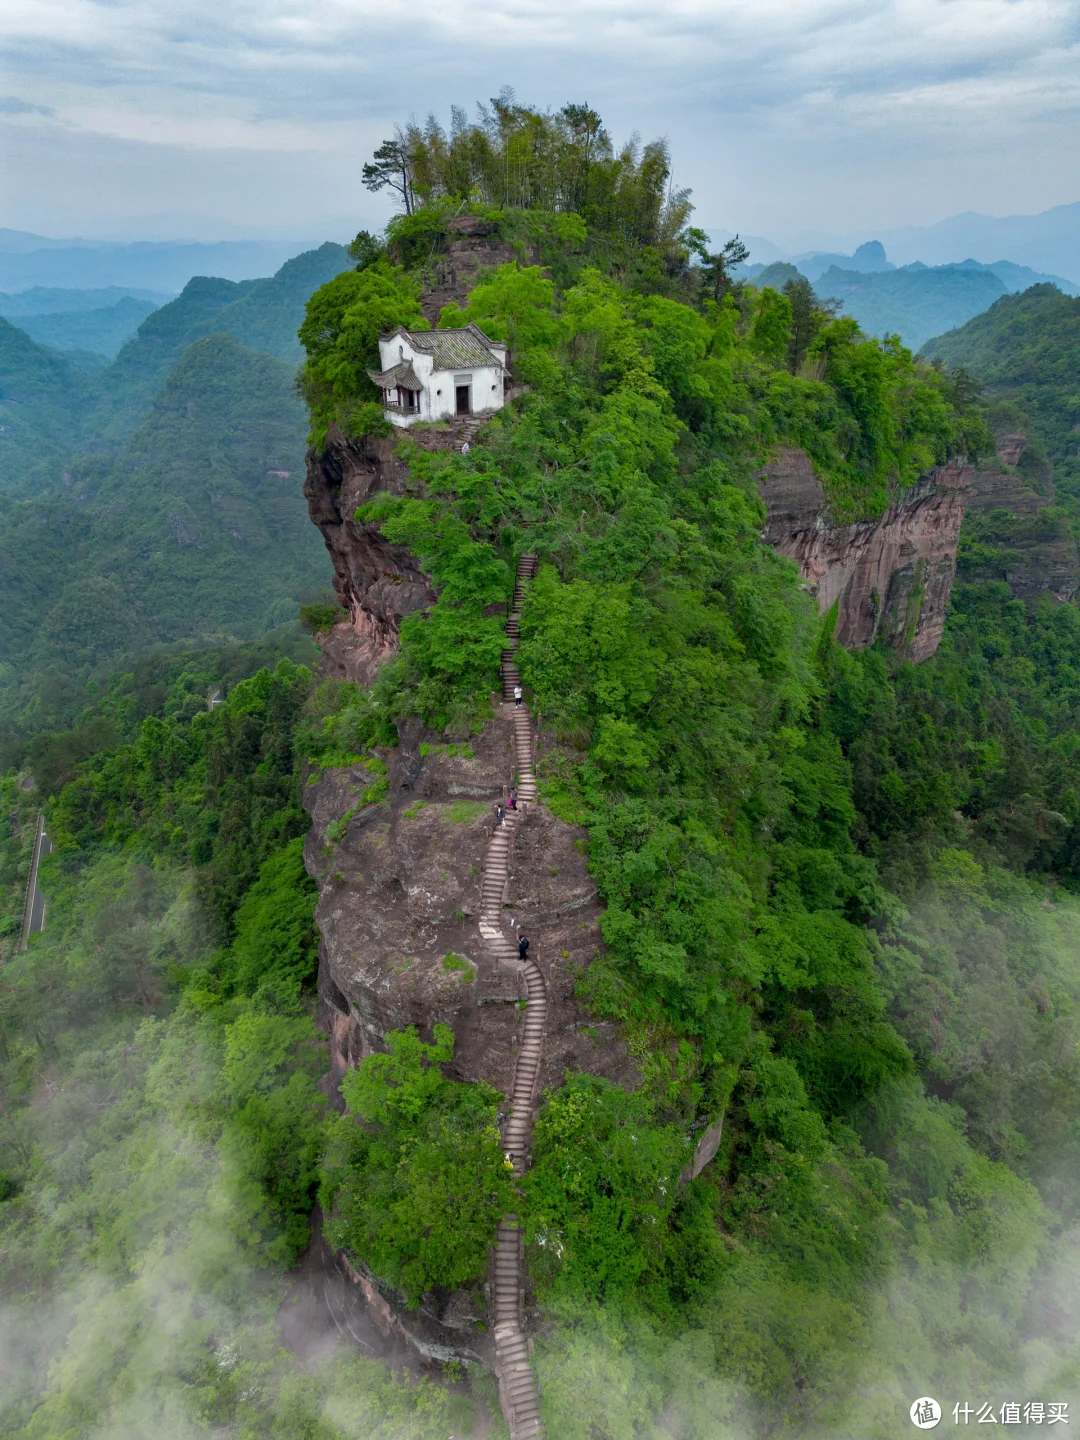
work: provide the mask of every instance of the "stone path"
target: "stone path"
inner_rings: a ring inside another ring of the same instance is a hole
[[[513,727],[514,758],[519,810],[506,812],[504,824],[495,828],[486,855],[479,923],[484,949],[496,962],[522,973],[527,989],[527,1004],[502,1140],[504,1149],[512,1155],[515,1175],[527,1168],[547,1006],[546,984],[539,966],[533,960],[520,961],[515,940],[502,929],[502,909],[510,879],[510,861],[516,832],[538,795],[534,772],[532,718],[527,706],[514,707],[513,692],[521,677],[513,655],[520,637],[520,612],[527,583],[536,573],[537,556],[520,557],[511,611],[506,627],[509,644],[502,657],[502,697]],[[512,1440],[542,1440],[544,1432],[539,1416],[538,1395],[522,1321],[524,1282],[523,1242],[516,1216],[507,1215],[498,1229],[490,1286],[500,1398]]]

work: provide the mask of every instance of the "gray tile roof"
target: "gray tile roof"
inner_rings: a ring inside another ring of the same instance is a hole
[[[400,387],[416,392],[422,391],[422,383],[413,370],[411,361],[401,361],[384,372],[367,371],[369,377],[376,386],[385,389]]]
[[[424,331],[409,331],[402,328],[393,333],[403,335],[417,351],[432,355],[436,371],[474,368],[480,366],[502,365],[502,357],[494,348],[494,343],[475,324],[466,327]],[[384,340],[394,338],[387,335]]]

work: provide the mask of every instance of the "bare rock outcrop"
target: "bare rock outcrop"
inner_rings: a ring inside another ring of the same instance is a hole
[[[510,726],[496,718],[466,746],[423,742],[419,729],[406,731],[399,747],[385,752],[390,772],[385,801],[364,805],[365,792],[380,781],[362,765],[315,774],[305,787],[305,804],[313,818],[305,849],[307,868],[321,886],[316,918],[320,932],[320,1009],[331,1035],[332,1067],[337,1081],[349,1065],[383,1048],[386,1031],[414,1024],[429,1038],[435,1022],[450,1024],[457,1042],[451,1073],[503,1088],[511,1071],[522,989],[517,976],[486,961],[477,935],[482,873],[496,805],[509,789],[513,754]],[[613,1027],[589,1017],[573,993],[578,978],[601,946],[598,919],[601,907],[580,843],[585,833],[540,807],[518,835],[506,913],[530,939],[549,984],[549,1019],[540,1089],[559,1083],[568,1067],[628,1080],[635,1070]]]
[[[423,270],[424,292],[421,302],[424,315],[434,327],[442,308],[451,302],[463,306],[471,289],[476,285],[482,271],[506,264],[518,257],[534,264],[534,256],[525,256],[509,242],[498,237],[498,224],[467,213],[448,222],[449,237],[444,254],[433,258]]]
[[[942,635],[955,572],[958,539],[975,472],[974,467],[959,461],[935,468],[897,498],[879,519],[840,525],[831,519],[821,484],[805,451],[790,449],[779,451],[760,476],[759,487],[769,511],[763,539],[799,565],[823,612],[838,604],[835,638],[850,649],[867,647],[880,637],[917,662],[935,653]]]
[[[345,1070],[385,1047],[386,1032],[412,1025],[429,1041],[436,1023],[447,1023],[455,1034],[455,1054],[446,1072],[459,1080],[484,1080],[506,1095],[524,1037],[526,986],[523,976],[495,962],[482,946],[478,929],[485,862],[498,804],[505,797],[514,773],[513,725],[500,712],[467,744],[449,745],[417,726],[404,726],[400,746],[383,752],[389,773],[383,778],[362,764],[310,775],[303,794],[313,822],[305,846],[305,864],[320,886],[316,917],[320,933],[319,1022],[331,1039],[327,1090],[335,1099]],[[616,1025],[591,1017],[576,996],[576,984],[601,947],[599,899],[583,851],[584,832],[538,806],[517,833],[503,906],[504,926],[528,936],[548,991],[544,1041],[536,1093],[559,1086],[567,1071],[588,1071],[627,1085],[637,1084],[637,1070]],[[430,1294],[414,1312],[371,1275],[355,1268],[365,1295],[365,1314],[377,1318],[388,1337],[406,1338],[420,1359],[495,1362],[482,1289]]]
[[[394,436],[351,439],[334,423],[321,453],[309,449],[304,492],[312,521],[322,534],[334,568],[333,587],[348,617],[323,639],[324,662],[330,671],[368,685],[374,678],[380,666],[396,649],[401,619],[433,602],[435,595],[429,581],[406,548],[389,543],[376,526],[360,523],[354,518],[357,508],[381,492],[403,494],[409,479],[408,468],[393,455],[397,441]]]

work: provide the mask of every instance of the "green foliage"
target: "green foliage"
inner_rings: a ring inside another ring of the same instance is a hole
[[[1075,430],[1078,415],[1077,370],[1080,363],[1080,301],[1049,284],[1037,284],[1021,294],[1008,295],[958,329],[926,343],[923,353],[936,364],[947,364],[949,381],[971,384],[970,377],[986,388],[985,415],[996,435],[1019,432],[1028,436],[1030,445],[1019,466],[1019,474],[1045,493],[1045,460],[1051,463],[1058,517],[1044,517],[1042,524],[1066,514],[1074,540],[1080,535],[1080,453]],[[1004,572],[1009,562],[999,539],[1029,544],[1034,536],[1015,533],[989,537],[995,556],[979,555]],[[1038,479],[1030,471],[1044,470]]]
[[[329,631],[337,623],[346,618],[347,612],[336,602],[315,602],[300,607],[300,622],[303,628],[310,633],[315,634],[321,631]]]
[[[449,950],[442,960],[442,968],[449,973],[461,975],[465,983],[472,983],[476,973],[472,963],[465,957]]]
[[[689,214],[688,192],[669,193],[670,158],[665,140],[641,145],[636,136],[617,151],[598,114],[586,105],[569,104],[557,113],[543,113],[517,103],[513,91],[507,88],[487,106],[478,106],[478,119],[471,123],[463,111],[454,106],[449,136],[433,115],[423,129],[412,121],[390,145],[402,180],[406,214],[391,223],[391,244],[439,237],[462,201],[470,200],[481,213],[521,211],[543,214],[544,220],[527,227],[557,244],[576,243],[583,235],[579,224],[560,224],[557,212],[575,212],[590,231],[641,246],[674,239]],[[416,250],[407,244],[398,251],[405,264],[415,264]]]
[[[547,1101],[534,1134],[533,1165],[526,1179],[530,1275],[558,1300],[560,1295],[619,1305],[647,1303],[668,1310],[672,1299],[665,1293],[675,1270],[685,1286],[707,1286],[715,1260],[716,1240],[671,1222],[681,1211],[678,1180],[690,1150],[684,1125],[658,1111],[657,1097],[646,1092],[630,1093],[592,1075],[574,1076]]]
[[[350,1112],[333,1126],[322,1194],[323,1205],[334,1207],[327,1223],[327,1237],[363,1260],[375,1274],[404,1292],[413,1307],[435,1286],[451,1288],[479,1280],[486,1271],[488,1251],[500,1218],[512,1205],[511,1183],[503,1162],[496,1119],[498,1094],[485,1085],[456,1083],[443,1077],[441,1066],[453,1058],[454,1034],[447,1025],[435,1024],[433,1045],[422,1043],[414,1028],[387,1034],[388,1053],[370,1056],[345,1078],[341,1089]]]
[[[0,499],[0,545],[10,561],[0,582],[5,624],[0,633],[0,726],[7,738],[68,724],[87,701],[83,687],[97,666],[106,674],[150,645],[226,637],[252,639],[295,618],[298,602],[315,597],[327,580],[326,552],[308,519],[298,488],[304,465],[304,414],[294,386],[295,333],[309,293],[345,263],[345,252],[331,245],[289,262],[273,280],[241,282],[195,279],[177,300],[155,311],[111,367],[95,378],[72,381],[64,365],[21,335],[19,355],[9,354],[9,393],[26,399],[0,439],[0,452],[41,403],[56,420],[52,442],[38,425],[32,455],[8,453]]]
[[[399,326],[429,329],[418,303],[419,288],[409,277],[382,259],[362,269],[343,272],[315,293],[310,302],[299,334],[308,356],[300,381],[312,418],[311,444],[323,445],[329,425],[356,402],[376,401],[380,398],[366,371],[379,368],[378,336]]]
[[[481,282],[470,294],[468,306],[463,310],[453,304],[443,308],[439,317],[439,327],[461,326],[476,323],[493,339],[505,341],[516,351],[552,344],[555,338],[556,324],[553,312],[553,285],[539,266],[521,267],[516,262],[497,269],[490,279]]]
[[[1031,611],[1013,598],[1006,584],[957,586],[946,638],[930,666],[888,665],[878,655],[830,651],[831,721],[852,765],[861,843],[880,862],[890,887],[910,896],[930,877],[934,855],[943,846],[972,849],[1018,870],[1056,874],[1075,885],[1077,798],[1080,791],[1075,742],[1080,666],[1080,631],[1075,610],[1047,599]]]
[[[448,817],[452,822],[460,824],[470,824],[489,813],[487,803],[481,802],[459,800],[452,802],[447,811]]]
[[[266,669],[236,685],[221,706],[187,715],[148,716],[131,742],[90,757],[61,792],[52,811],[51,832],[60,851],[73,853],[95,843],[132,844],[149,855],[200,867],[200,889],[223,934],[229,934],[240,898],[254,881],[264,861],[307,828],[300,804],[293,737],[307,698],[311,672],[283,658],[272,673]]]

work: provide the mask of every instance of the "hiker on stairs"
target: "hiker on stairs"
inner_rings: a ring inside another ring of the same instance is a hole
[[[530,942],[527,937],[521,936],[518,941],[518,953],[521,960],[525,961],[528,957],[527,953],[529,948]]]
[[[523,697],[523,691],[520,684],[515,684],[513,692],[515,704],[515,708],[521,708]]]

